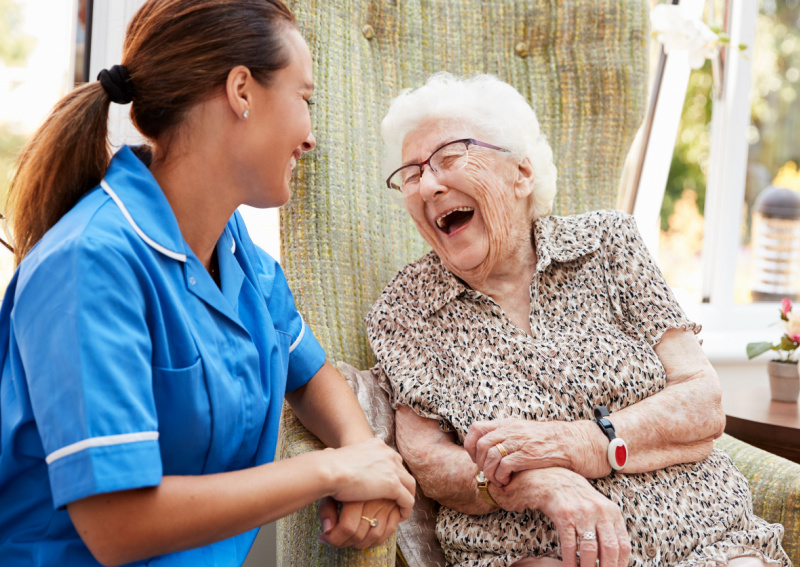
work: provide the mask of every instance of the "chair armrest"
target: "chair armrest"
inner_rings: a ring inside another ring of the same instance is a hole
[[[769,522],[782,524],[785,529],[782,545],[794,564],[800,566],[800,465],[752,446],[726,434],[714,442],[715,446],[725,451],[748,480],[753,500],[754,513]]]
[[[318,537],[322,530],[318,517],[318,507],[315,503],[277,522],[277,564],[291,566],[350,567],[394,567],[396,550],[395,536],[378,546],[363,550],[351,549],[339,549],[319,543]],[[279,459],[291,458],[310,451],[324,449],[324,445],[300,423],[288,404],[284,403],[281,432],[277,453]]]

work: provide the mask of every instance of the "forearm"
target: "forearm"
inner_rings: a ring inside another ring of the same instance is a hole
[[[157,487],[100,494],[68,504],[68,512],[78,532],[98,561],[106,565],[119,565],[146,558],[205,545],[249,530],[280,518],[320,498],[332,494],[337,483],[336,471],[331,465],[326,451],[306,454],[296,458],[238,471],[210,475],[190,476],[165,476]]]
[[[475,476],[477,472],[476,466],[465,449],[454,442],[452,434],[442,432],[435,421],[421,417],[405,406],[401,406],[396,413],[396,438],[399,452],[415,477],[419,486],[425,495],[448,507],[463,513],[472,514],[485,514],[497,509],[488,504],[479,493]]]
[[[306,385],[286,395],[286,399],[304,426],[321,440],[327,447],[338,447],[359,442],[374,436],[370,428],[354,394],[344,379],[327,360],[324,365]]]
[[[661,392],[612,414],[609,419],[614,425],[618,437],[624,439],[628,446],[629,460],[623,472],[634,473],[654,470],[678,463],[695,462],[707,457],[713,448],[713,440],[721,435],[724,429],[725,419],[721,404],[721,390],[717,376],[691,333],[672,329],[655,349],[667,372],[667,385]],[[575,424],[583,430],[593,456],[588,462],[605,462],[608,441],[594,423],[587,421]],[[611,467],[606,464],[600,474],[609,472]]]

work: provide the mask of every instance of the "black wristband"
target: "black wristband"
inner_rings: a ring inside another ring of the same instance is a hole
[[[623,469],[627,462],[628,458],[628,450],[625,441],[617,437],[613,423],[607,418],[610,414],[606,407],[602,406],[598,406],[594,408],[594,421],[609,440],[609,444],[607,452],[607,459],[613,471],[618,471]]]

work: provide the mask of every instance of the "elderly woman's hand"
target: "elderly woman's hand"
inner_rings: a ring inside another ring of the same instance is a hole
[[[571,470],[589,478],[604,476],[610,471],[602,469],[603,465],[610,470],[603,455],[595,454],[597,444],[592,442],[591,435],[602,435],[597,427],[590,421],[572,422],[557,421],[541,422],[512,418],[499,420],[473,422],[464,441],[464,446],[472,459],[490,482],[501,486],[509,483],[512,473],[532,469],[559,467]]]
[[[558,532],[564,567],[577,567],[576,552],[580,552],[581,564],[591,566],[598,558],[600,567],[623,567],[629,564],[631,543],[620,508],[593,488],[587,480],[578,474],[562,468],[546,468],[524,471],[515,475],[509,484],[503,487],[491,487],[491,495],[504,509],[518,511],[536,508],[550,518]],[[595,534],[594,538],[582,537],[588,534]]]

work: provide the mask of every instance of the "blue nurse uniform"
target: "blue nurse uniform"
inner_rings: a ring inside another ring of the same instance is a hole
[[[324,364],[324,352],[298,313],[279,264],[252,244],[238,212],[227,224],[217,245],[221,290],[185,242],[169,204],[146,166],[129,147],[123,147],[113,158],[104,180],[63,217],[26,257],[9,285],[0,317],[0,566],[97,565],[71,523],[65,504],[99,493],[159,485],[162,475],[194,475],[220,473],[273,461],[284,394],[304,385]],[[252,531],[214,544],[137,563],[158,566],[241,565],[258,530]]]

